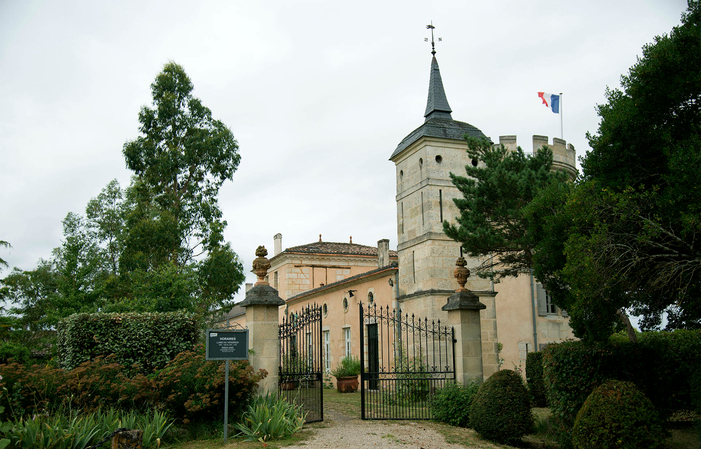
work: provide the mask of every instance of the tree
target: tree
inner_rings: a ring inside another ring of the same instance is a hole
[[[662,312],[668,313],[670,328],[701,328],[701,248],[698,243],[701,234],[701,82],[701,3],[692,0],[682,18],[681,24],[643,48],[643,55],[622,79],[622,89],[607,90],[608,103],[597,107],[601,120],[597,135],[588,135],[592,150],[582,160],[584,176],[573,199],[581,204],[583,213],[571,214],[573,226],[566,245],[567,263],[563,270],[582,310],[614,302],[643,316],[643,329],[659,326]]]
[[[471,159],[476,159],[482,163],[476,166],[466,165],[467,177],[451,174],[451,180],[464,196],[454,201],[460,212],[456,225],[444,222],[444,231],[447,236],[462,243],[463,249],[472,257],[482,258],[482,263],[476,269],[477,275],[494,279],[515,276],[533,266],[533,252],[537,242],[532,234],[533,222],[540,221],[535,218],[529,219],[524,216],[524,209],[537,195],[542,190],[548,188],[560,188],[569,181],[567,173],[552,170],[552,151],[546,147],[536,150],[533,155],[525,155],[520,147],[515,151],[510,151],[502,146],[493,146],[488,140],[467,137],[468,153]]]
[[[189,263],[194,258],[220,245],[223,239],[222,232],[226,224],[217,203],[218,190],[224,181],[231,178],[239,163],[238,145],[231,132],[223,123],[212,118],[211,111],[192,95],[193,85],[181,66],[172,62],[167,64],[151,86],[153,98],[153,108],[143,107],[139,115],[141,136],[125,144],[123,150],[127,166],[138,176],[138,205],[147,209],[138,212],[146,217],[150,213],[162,219],[165,226],[174,226],[172,236],[179,240],[169,239],[165,246],[169,251],[168,258],[177,265]]]

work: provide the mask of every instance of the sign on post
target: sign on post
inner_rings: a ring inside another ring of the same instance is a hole
[[[206,334],[206,360],[248,360],[248,329],[227,330],[219,329],[207,329]]]
[[[223,431],[225,444],[227,442],[228,430],[229,379],[229,360],[248,360],[248,329],[238,329],[234,330],[222,329],[206,329],[206,360],[226,360],[225,378],[224,423]]]

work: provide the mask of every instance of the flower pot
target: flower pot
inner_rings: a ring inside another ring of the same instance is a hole
[[[358,376],[351,376],[347,377],[337,377],[337,390],[341,393],[351,393],[357,391],[358,387]]]

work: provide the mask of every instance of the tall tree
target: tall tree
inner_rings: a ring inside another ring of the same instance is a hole
[[[168,259],[179,265],[186,264],[198,256],[221,244],[223,239],[222,232],[225,225],[217,200],[218,191],[224,181],[231,178],[240,161],[237,143],[231,131],[221,122],[212,118],[211,111],[192,95],[193,85],[181,66],[171,62],[167,64],[151,86],[154,108],[143,107],[139,115],[141,136],[125,144],[123,151],[128,168],[134,171],[141,185],[137,201],[153,207],[151,211],[139,211],[145,214],[155,214],[166,223],[173,223],[178,241],[169,240],[166,244],[169,250]]]
[[[532,225],[524,215],[524,209],[536,196],[543,189],[565,185],[569,179],[566,173],[552,170],[552,151],[547,147],[536,150],[533,155],[527,155],[519,148],[512,152],[500,145],[495,147],[487,140],[467,137],[469,157],[482,162],[476,166],[469,165],[465,166],[467,177],[451,174],[452,183],[462,192],[463,198],[453,200],[460,212],[456,225],[444,221],[444,232],[451,238],[462,243],[463,249],[472,257],[482,258],[483,262],[476,269],[477,275],[494,279],[517,275],[533,266],[533,251],[536,244],[531,231]]]

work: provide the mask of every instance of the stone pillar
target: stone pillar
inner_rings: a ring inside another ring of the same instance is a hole
[[[253,262],[253,272],[257,275],[258,281],[247,293],[245,299],[239,304],[246,309],[246,326],[249,331],[250,348],[252,352],[249,356],[249,361],[254,370],[265,369],[269,375],[259,383],[259,387],[262,392],[269,391],[276,391],[278,386],[280,349],[278,336],[279,318],[278,307],[286,303],[278,296],[277,290],[273,288],[264,280],[270,265],[269,261],[265,257],[268,253],[262,245],[256,251],[257,258]]]
[[[487,307],[479,301],[479,297],[464,287],[469,275],[469,270],[465,268],[466,260],[461,256],[456,263],[457,267],[454,272],[460,287],[449,297],[448,303],[441,308],[448,313],[448,323],[454,327],[455,337],[455,368],[457,382],[463,384],[471,380],[481,383],[484,378],[482,355],[482,348],[480,316],[480,311]]]

